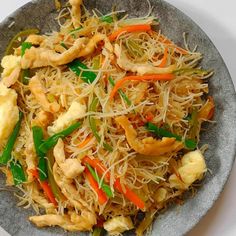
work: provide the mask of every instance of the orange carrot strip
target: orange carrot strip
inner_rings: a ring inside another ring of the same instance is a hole
[[[153,113],[150,112],[149,111],[145,117],[146,121],[149,122],[153,121],[154,117]]]
[[[119,178],[115,180],[114,187],[120,192],[125,195],[127,199],[128,199],[135,204],[138,208],[143,209],[145,208],[145,205],[143,201],[131,190],[125,185],[125,189],[126,191],[124,192],[121,186]],[[98,173],[98,174],[103,175],[106,170],[107,172],[107,168],[97,159],[92,159],[88,157],[84,157],[82,161],[84,163],[86,163],[92,166]],[[110,180],[110,174],[108,171],[106,175],[107,178],[105,178],[106,182],[109,182]]]
[[[165,49],[163,58],[160,65],[158,66],[162,68],[166,66],[168,57],[168,48],[166,47]]]
[[[105,171],[106,173],[107,169],[103,164],[102,164],[100,160],[96,159],[92,159],[86,156],[86,157],[83,158],[82,161],[83,164],[88,164],[92,167],[97,170],[98,174],[103,175]],[[110,174],[108,171],[105,176],[107,183],[110,179]]]
[[[117,30],[117,31],[114,32],[108,37],[111,42],[116,40],[119,35],[121,35],[123,33],[127,33],[141,31],[147,31],[151,30],[151,26],[146,24],[143,24],[139,25],[133,25],[127,26]]]
[[[89,136],[77,146],[80,148],[83,148],[84,147],[91,141],[92,137],[91,135]]]
[[[98,199],[99,203],[103,205],[103,204],[107,202],[107,200],[108,200],[106,195],[103,191],[102,189],[99,189],[99,185],[98,184],[91,174],[87,168],[85,168],[85,171],[84,171],[87,178],[91,187],[94,189],[98,196]]]
[[[204,119],[211,120],[213,117],[215,109],[215,106],[213,98],[210,95],[208,98],[208,102],[204,105],[200,111],[199,110],[198,117],[200,119]]]
[[[54,206],[57,206],[57,202],[51,189],[47,181],[40,181],[39,176],[38,170],[34,169],[35,170],[30,170],[30,171],[35,178],[36,178],[39,183],[45,194],[49,200],[50,202],[54,204]]]
[[[114,182],[114,187],[120,192],[124,194],[124,196],[128,199],[135,205],[139,208],[143,210],[144,210],[145,206],[145,203],[132,191],[125,185],[124,188],[125,186],[125,190],[124,192],[119,179],[116,179],[115,184]]]
[[[135,76],[129,76],[125,77],[117,82],[113,88],[113,89],[110,95],[110,99],[112,99],[123,84],[127,81],[149,81],[155,80],[153,81],[167,80],[171,80],[175,78],[174,74],[155,74],[153,75]]]

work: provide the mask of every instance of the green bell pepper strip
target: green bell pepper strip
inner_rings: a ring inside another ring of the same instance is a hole
[[[47,161],[45,153],[44,153],[39,150],[39,146],[43,143],[43,132],[42,128],[38,126],[34,126],[33,128],[32,126],[33,135],[33,139],[36,152],[37,155],[39,159],[38,164],[39,174],[39,178],[42,182],[43,181],[47,179],[48,179],[48,172],[47,165]]]
[[[132,104],[128,97],[126,95],[123,91],[124,90],[120,89],[118,91],[120,95],[124,100],[127,104],[127,105],[131,105]],[[110,77],[108,79],[110,83],[114,88],[115,84],[114,80]]]
[[[89,71],[83,71],[80,69],[89,69],[88,67],[77,59],[72,62],[68,64],[68,67],[78,76],[80,76],[83,81],[90,84],[96,79],[97,75],[96,73]]]
[[[22,120],[23,118],[23,114],[21,111],[19,114],[19,119],[12,133],[9,138],[5,147],[3,151],[2,156],[0,156],[0,164],[6,164],[10,161],[11,157],[11,154],[13,150],[14,145],[19,134],[20,129]]]
[[[30,49],[32,47],[32,43],[28,42],[23,42],[21,45],[21,57],[23,57],[27,49]]]
[[[172,137],[176,139],[178,141],[183,141],[181,136],[174,134],[169,131],[162,128],[157,127],[157,126],[150,122],[149,121],[146,125],[147,130],[155,134],[156,136],[161,137]],[[189,139],[185,139],[187,140],[184,140],[184,144],[187,149],[194,150],[196,148],[197,144],[194,140]]]
[[[104,236],[105,234],[105,230],[104,229],[99,227],[95,227],[93,231],[92,236]]]
[[[10,170],[11,170],[15,186],[16,185],[17,185],[21,184],[26,181],[26,177],[22,166],[19,161],[16,161],[14,160],[10,162]]]
[[[52,148],[56,145],[59,139],[60,138],[64,138],[72,133],[81,126],[81,124],[80,122],[76,122],[76,123],[70,126],[66,129],[50,137],[42,143],[39,147],[40,152],[45,153],[46,153]]]
[[[90,172],[93,177],[100,186],[101,184],[101,188],[106,194],[109,198],[114,197],[114,195],[109,185],[106,184],[102,181],[101,183],[101,178],[100,178],[92,167],[88,164],[86,164],[86,165]]]
[[[114,19],[113,21],[113,17],[114,16],[110,15],[105,16],[107,15],[100,17],[100,19],[102,22],[113,23]]]
[[[93,134],[99,143],[101,142],[101,138],[97,130],[96,122],[94,118],[91,116],[89,116],[89,124]],[[98,98],[94,98],[94,99],[91,104],[89,110],[90,111],[96,111],[96,108],[98,104]],[[105,142],[103,143],[103,147],[107,150],[111,152],[113,151],[113,149],[110,145]]]

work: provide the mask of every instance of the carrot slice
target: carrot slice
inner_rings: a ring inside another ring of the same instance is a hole
[[[107,197],[103,190],[99,188],[99,186],[95,179],[94,179],[92,175],[86,167],[84,172],[89,182],[90,186],[94,189],[98,196],[98,200],[101,205],[102,203],[102,205],[108,201]]]
[[[158,66],[162,68],[166,66],[168,57],[168,48],[166,47],[165,49],[163,58],[160,65]]]
[[[117,82],[113,88],[113,89],[110,95],[110,99],[112,99],[115,95],[117,92],[126,81],[156,81],[165,80],[165,81],[174,79],[174,74],[170,74],[170,73],[168,74],[156,74],[152,75],[136,76],[129,76],[125,77]]]
[[[38,170],[34,169],[35,170],[30,170],[30,171],[35,178],[36,178],[39,183],[45,194],[49,200],[50,202],[54,204],[54,206],[57,206],[57,202],[51,189],[50,186],[47,181],[40,181],[39,176]]]
[[[126,33],[142,31],[147,31],[151,30],[151,26],[146,24],[142,24],[138,25],[133,25],[127,26],[117,30],[117,31],[114,32],[108,37],[111,42],[116,40],[121,34]]]
[[[83,148],[84,147],[91,141],[92,137],[92,135],[89,136],[77,146],[80,148]]]

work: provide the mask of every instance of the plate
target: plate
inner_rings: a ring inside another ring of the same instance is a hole
[[[182,36],[184,32],[188,33],[188,39],[191,48],[198,44],[198,51],[203,53],[204,57],[201,64],[206,68],[212,68],[216,72],[209,82],[210,94],[214,96],[216,107],[215,119],[217,123],[207,125],[207,132],[202,134],[202,143],[209,143],[209,149],[205,155],[208,167],[211,171],[207,175],[195,198],[188,198],[183,206],[172,206],[165,212],[158,216],[153,226],[152,236],[176,236],[186,234],[206,213],[212,206],[221,192],[227,180],[233,164],[236,151],[236,133],[232,132],[232,128],[236,127],[236,96],[233,84],[228,71],[222,58],[213,44],[204,32],[188,17],[180,11],[171,5],[161,0],[151,0],[150,2],[153,7],[153,13],[160,18],[162,32],[175,42],[181,46],[183,41]],[[4,21],[0,26],[0,56],[2,56],[9,41],[16,33],[24,29],[31,28],[39,28],[43,33],[56,30],[58,26],[55,18],[57,14],[54,5],[54,1],[43,0],[39,0],[28,3],[18,10]],[[16,206],[17,202],[12,192],[0,191],[0,225],[13,236],[21,236],[30,235],[34,236],[75,235],[87,235],[83,233],[79,234],[68,233],[58,228],[49,228],[39,229],[33,226],[27,219],[34,212],[30,209],[24,209]],[[97,8],[103,13],[109,12],[114,4],[118,10],[126,10],[132,16],[144,16],[148,11],[148,5],[146,1],[138,0],[115,0],[111,1],[101,0],[83,0],[88,9]],[[4,179],[2,175],[0,177],[0,188],[4,186]],[[15,22],[11,28],[7,27]]]

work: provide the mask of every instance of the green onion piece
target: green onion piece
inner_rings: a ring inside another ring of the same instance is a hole
[[[43,132],[42,128],[38,126],[34,126],[33,128],[32,126],[33,136],[34,145],[35,147],[36,153],[39,158],[38,166],[39,172],[39,177],[41,181],[47,180],[48,176],[47,161],[44,153],[40,151],[39,147],[43,142]]]
[[[91,116],[89,116],[89,124],[93,134],[99,143],[101,142],[101,138],[97,130],[96,122],[94,118]],[[98,98],[94,98],[94,99],[91,104],[89,110],[90,111],[96,111],[96,108],[98,104]],[[103,143],[103,147],[107,150],[111,152],[113,151],[113,149],[110,145],[105,142]]]
[[[26,181],[26,177],[22,166],[19,161],[16,161],[14,160],[10,162],[10,170],[11,170],[14,181],[14,184],[17,185],[21,184]]]
[[[101,189],[105,192],[108,197],[110,198],[114,196],[112,191],[109,185],[106,184],[102,181],[101,183],[101,179],[94,170],[89,164],[86,164],[86,165],[93,177],[100,186],[101,184]]]
[[[20,129],[22,120],[23,118],[23,114],[21,111],[19,114],[19,119],[12,133],[9,138],[7,143],[3,151],[2,156],[0,156],[0,164],[7,164],[10,159],[11,159],[11,155],[14,145],[19,134]]]
[[[76,34],[75,33],[79,31],[84,27],[81,26],[75,29],[70,31],[71,34],[74,39],[76,38]]]
[[[19,41],[17,40],[21,37],[25,37],[31,34],[38,34],[39,32],[39,30],[37,29],[28,29],[23,31],[22,31],[16,34],[12,39],[8,45],[5,52],[4,56],[8,55],[13,53],[14,48],[18,47],[19,45]]]
[[[126,95],[123,91],[124,90],[120,89],[118,91],[120,95],[124,100],[127,104],[127,105],[131,105],[132,104],[128,97]],[[114,88],[115,84],[114,80],[110,77],[108,79],[110,83]]]
[[[160,128],[150,122],[149,121],[146,125],[147,130],[155,134],[156,136],[161,137],[172,137],[176,139],[178,141],[182,141],[182,137],[178,135],[174,134],[169,131],[162,128]],[[184,144],[186,148],[192,150],[196,148],[197,144],[194,140],[189,139],[185,139],[187,140],[184,140]]]
[[[60,45],[66,49],[67,51],[68,49],[68,48],[63,41],[62,43],[61,41]]]
[[[31,48],[32,47],[32,43],[28,42],[23,42],[21,45],[21,57],[23,57],[25,53],[26,50]]]
[[[83,71],[80,69],[88,69],[88,67],[77,59],[72,62],[68,64],[68,66],[76,75],[81,77],[81,78],[84,82],[89,83],[91,84],[96,78],[97,77],[96,73],[89,71]]]
[[[46,153],[52,148],[56,145],[59,139],[60,138],[64,138],[72,133],[76,130],[81,126],[81,123],[79,122],[76,123],[70,126],[66,129],[50,137],[42,143],[39,147],[40,152],[45,153]]]
[[[100,19],[102,22],[113,23],[113,16],[111,15],[106,15],[108,16],[104,16],[100,17]]]
[[[21,82],[25,85],[28,85],[29,83],[29,79],[28,78],[30,77],[30,73],[29,69],[23,69],[22,71],[21,69],[20,78]]]
[[[104,229],[99,227],[95,227],[93,231],[92,236],[104,236],[105,234],[105,230]]]

